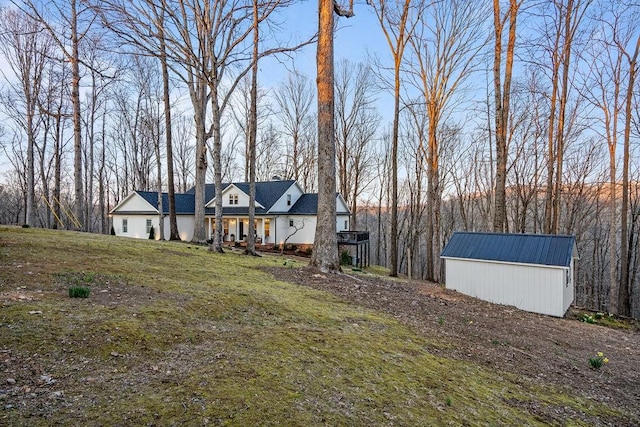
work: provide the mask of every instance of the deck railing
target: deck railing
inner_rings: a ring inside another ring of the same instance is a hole
[[[347,243],[354,244],[360,242],[364,242],[369,240],[369,232],[363,231],[342,231],[337,233],[337,237],[338,243]]]

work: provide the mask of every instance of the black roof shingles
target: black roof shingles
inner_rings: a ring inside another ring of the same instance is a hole
[[[265,214],[295,182],[294,180],[284,180],[282,181],[276,181],[256,182],[256,201],[265,208],[256,207],[255,213],[259,215]],[[193,187],[185,193],[175,195],[176,199],[176,214],[193,214],[195,211],[195,187]],[[152,207],[157,208],[158,196],[158,192],[142,191],[136,192],[147,201]],[[248,215],[248,207],[223,207],[223,214],[227,215]],[[215,197],[215,184],[205,184],[205,203],[207,203]],[[249,194],[249,183],[233,183],[239,190]],[[168,194],[163,192],[163,213],[168,215]],[[316,214],[317,210],[317,195],[311,194],[309,195],[305,194],[302,198],[305,196],[315,196],[315,210],[311,211],[307,209],[304,213]],[[214,208],[207,208],[204,213],[208,215],[212,215],[216,212]],[[228,187],[231,183],[223,183],[223,191]],[[300,214],[304,212],[296,212]]]
[[[575,236],[559,235],[527,234],[455,232],[447,243],[441,254],[442,258],[458,258],[517,263],[556,266],[568,267],[574,254],[575,242]]]
[[[195,210],[195,200],[193,195],[185,194],[175,194],[176,208],[176,214],[192,214]],[[136,192],[142,197],[157,210],[158,198],[158,192],[140,191]],[[169,212],[168,193],[162,193],[163,213],[168,214]]]

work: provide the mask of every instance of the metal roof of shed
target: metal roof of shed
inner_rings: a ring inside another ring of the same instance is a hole
[[[569,267],[572,258],[577,258],[577,253],[574,236],[562,235],[489,233],[463,232],[454,232],[441,254],[441,258],[456,258],[504,262]]]

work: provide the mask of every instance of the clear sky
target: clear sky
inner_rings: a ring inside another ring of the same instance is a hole
[[[338,26],[335,37],[334,53],[336,63],[345,57],[354,62],[367,62],[367,55],[389,55],[387,44],[376,17],[371,6],[364,4],[356,4],[354,8],[355,16],[351,18],[336,17]],[[315,57],[316,53],[316,45],[310,45],[294,55],[293,60],[286,60],[286,64],[280,64],[274,59],[265,59],[260,66],[262,85],[270,86],[283,80],[286,76],[286,68],[295,68],[315,81],[316,69]],[[318,7],[317,0],[312,0],[297,3],[288,8],[283,17],[287,28],[296,38],[303,39],[316,32],[318,24]]]

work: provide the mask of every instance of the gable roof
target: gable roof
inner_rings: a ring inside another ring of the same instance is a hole
[[[569,267],[572,259],[577,257],[577,253],[574,236],[562,235],[489,233],[459,232],[454,232],[441,254],[441,258],[456,258],[518,263],[565,267]]]
[[[300,196],[294,205],[289,209],[287,213],[295,215],[316,214],[318,206],[318,194],[311,194],[307,193]]]
[[[256,182],[256,202],[261,205],[268,211],[278,200],[295,182],[295,180],[282,180],[280,181],[274,181]],[[250,184],[247,182],[242,182],[238,183],[222,183],[223,192],[232,184],[245,194],[249,195],[249,188]],[[216,197],[215,184],[205,184],[205,204],[207,204]],[[187,194],[195,195],[195,186],[187,191]]]
[[[191,195],[175,193],[176,214],[192,214],[195,210],[195,198]],[[140,191],[136,191],[136,193],[146,200],[149,204],[157,209],[158,201],[158,192]],[[163,214],[168,214],[169,210],[168,193],[162,193]]]
[[[318,210],[318,193],[306,193],[301,195],[294,205],[290,209],[284,213],[288,214],[297,215],[313,215],[317,214]],[[337,209],[336,214],[345,214],[345,212]],[[336,197],[340,197],[339,193],[336,193]]]

